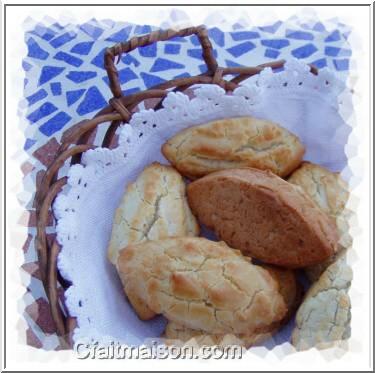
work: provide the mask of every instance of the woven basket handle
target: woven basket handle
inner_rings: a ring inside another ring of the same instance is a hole
[[[117,63],[123,53],[127,53],[139,47],[143,47],[159,41],[166,41],[176,37],[184,37],[196,34],[202,47],[202,55],[208,70],[212,74],[214,74],[218,66],[217,62],[214,56],[212,45],[208,37],[207,30],[202,24],[201,26],[186,28],[178,31],[170,29],[164,31],[160,30],[155,31],[143,36],[135,37],[126,42],[119,43],[110,48],[107,49],[104,56],[104,65],[107,72],[112,93],[115,98],[119,98],[123,96],[118,76],[118,71],[115,65],[115,57],[118,57]]]

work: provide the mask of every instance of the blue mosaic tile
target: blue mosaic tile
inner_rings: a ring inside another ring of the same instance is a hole
[[[100,109],[104,107],[107,103],[106,101],[100,92],[97,87],[93,86],[88,89],[83,100],[81,102],[76,110],[79,115],[84,115]]]
[[[27,138],[24,145],[24,150],[26,151],[30,149],[37,141],[38,140],[32,140],[34,139]]]
[[[334,58],[333,63],[337,71],[341,71],[348,70],[349,68],[349,59],[335,59]]]
[[[351,56],[351,50],[347,49],[340,48],[338,47],[329,46],[325,47],[325,55],[333,57],[337,57],[338,56],[342,57]]]
[[[62,73],[65,69],[64,67],[60,67],[50,66],[46,65],[48,66],[43,66],[39,79],[39,86],[45,83],[54,78]]]
[[[265,51],[264,56],[268,58],[273,58],[273,59],[277,58],[280,54],[280,51],[274,49],[270,49],[268,47]]]
[[[226,50],[231,54],[231,55],[235,57],[239,57],[244,54],[252,50],[256,47],[255,44],[249,41],[242,43],[234,46]]]
[[[53,96],[57,96],[61,95],[62,91],[61,83],[57,82],[53,82],[55,83],[50,83],[51,91],[53,95]]]
[[[23,87],[25,88],[27,85],[29,81],[29,79],[25,78],[24,80]]]
[[[339,30],[334,30],[331,34],[324,39],[325,42],[332,42],[339,41],[341,37]]]
[[[285,39],[265,39],[261,40],[261,42],[262,45],[273,49],[280,49],[290,45],[290,44],[289,40]]]
[[[320,69],[326,67],[327,65],[327,60],[324,58],[322,58],[312,62],[312,66],[313,65],[318,68]]]
[[[28,101],[29,106],[43,99],[48,96],[48,95],[46,91],[47,90],[41,89],[39,90],[33,94],[27,97],[26,96],[26,100]]]
[[[130,54],[129,53],[127,54],[122,55],[121,60],[124,64],[129,65],[135,65],[133,66],[138,67],[140,64],[140,62]]]
[[[152,28],[148,25],[136,25],[136,27],[134,29],[134,34],[138,35],[142,35],[150,33],[152,30]]]
[[[164,53],[167,54],[173,54],[171,55],[179,54],[181,49],[181,46],[178,44],[166,44],[164,47]]]
[[[138,50],[139,54],[143,57],[156,57],[157,51],[157,47],[156,43],[153,43],[153,44],[146,46],[138,48]]]
[[[57,22],[56,22],[51,26],[53,26],[61,31],[62,30],[64,29],[64,26],[61,25]]]
[[[80,99],[86,90],[87,89],[77,89],[79,90],[67,91],[66,94],[66,99],[68,107],[70,106]]]
[[[238,22],[237,22],[233,24],[232,27],[233,30],[239,30],[244,28],[242,24]]]
[[[82,65],[83,61],[83,60],[77,57],[71,55],[67,53],[60,51],[54,57],[54,59],[65,62],[66,63],[75,67],[78,67]]]
[[[322,32],[326,30],[324,25],[320,22],[318,22],[313,26],[313,30],[315,31]]]
[[[57,114],[42,125],[39,127],[39,131],[45,135],[47,136],[51,136],[52,135],[56,132],[60,130],[72,119],[69,115],[64,112],[60,112]]]
[[[119,82],[122,84],[132,80],[138,79],[138,77],[129,67],[122,69],[118,70],[118,74]],[[109,79],[106,75],[103,79],[108,85],[109,83]]]
[[[203,60],[202,53],[202,49],[200,48],[197,48],[193,49],[188,49],[187,51],[187,55],[191,57],[199,60]],[[214,48],[213,53],[216,58],[217,56],[217,52]]]
[[[28,48],[28,52],[27,56],[33,58],[39,59],[41,60],[45,60],[48,58],[49,54],[49,53],[40,47],[39,45],[33,38],[29,38],[26,43],[27,43]]]
[[[315,53],[318,50],[315,45],[310,43],[303,46],[295,49],[291,51],[291,54],[295,57],[300,59],[308,57]]]
[[[208,30],[208,35],[211,40],[218,45],[218,46],[223,47],[225,43],[225,38],[224,34],[219,28],[215,27]]]
[[[162,58],[157,58],[152,66],[150,70],[150,72],[156,72],[174,69],[181,69],[185,68],[185,65],[180,64],[170,60]]]
[[[81,25],[80,28],[83,31],[88,35],[94,39],[98,39],[102,34],[104,30],[101,28],[92,24],[92,22],[88,22],[86,23]]]
[[[129,38],[132,28],[132,26],[127,26],[109,36],[109,37],[104,40],[108,41],[113,42],[115,43],[124,42]]]
[[[169,39],[170,42],[174,42],[185,43],[187,42],[186,38],[177,36],[178,37],[176,37]]]
[[[281,20],[274,23],[274,24],[266,26],[259,27],[259,29],[265,32],[271,33],[274,34],[279,28],[282,24]]]
[[[103,48],[91,61],[91,65],[92,64],[100,68],[104,69],[104,55],[107,48]]]
[[[195,46],[199,46],[201,45],[199,40],[197,36],[196,35],[192,35],[191,37],[190,35],[190,39],[189,37],[191,44],[193,44]]]
[[[97,73],[94,71],[70,71],[66,76],[68,79],[76,83],[80,83],[88,80],[93,78],[97,76]]]
[[[140,74],[143,81],[147,89],[155,85],[157,85],[166,81],[166,80],[161,78],[158,76],[141,72]]]
[[[51,29],[40,24],[39,24],[35,26],[34,30],[30,31],[31,34],[39,36],[42,39],[48,41],[55,37],[56,33],[55,31]]]
[[[312,40],[314,39],[314,35],[312,33],[304,31],[295,30],[291,30],[287,29],[286,32],[286,37],[291,39],[302,40]]]
[[[242,67],[245,65],[243,65],[231,60],[225,59],[225,63],[227,67]]]
[[[183,78],[189,77],[191,76],[188,72],[184,72],[184,73],[179,74],[173,77],[175,78],[172,79]]]
[[[32,65],[27,62],[24,60],[22,62],[22,66],[23,70],[27,72],[28,71],[32,68]]]
[[[204,73],[207,72],[207,68],[206,64],[202,64],[198,66],[200,73]]]
[[[58,48],[76,38],[77,34],[71,31],[66,33],[65,33],[51,40],[50,43],[54,48]]]
[[[95,42],[82,42],[75,44],[70,50],[70,52],[81,55],[88,55],[90,52],[94,43]]]
[[[231,36],[234,41],[240,41],[252,39],[260,38],[260,36],[259,32],[249,31],[242,31],[240,32],[231,32],[230,34]]]
[[[57,107],[51,103],[47,102],[43,104],[37,109],[28,115],[27,118],[31,123],[34,123],[47,116],[51,114],[57,110]]]

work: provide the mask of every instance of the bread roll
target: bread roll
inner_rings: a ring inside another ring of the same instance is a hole
[[[285,129],[272,122],[251,117],[230,118],[188,128],[180,132],[163,145],[162,150],[164,155],[181,174],[192,179],[198,178],[215,171],[231,168],[250,167],[271,171],[280,176],[286,176],[296,168],[301,163],[304,152],[304,147],[296,136]]]
[[[288,310],[287,313],[282,320],[273,323],[265,328],[263,332],[258,331],[248,334],[207,334],[200,330],[196,330],[188,328],[184,325],[173,322],[168,322],[164,334],[167,344],[174,344],[179,341],[185,343],[192,340],[200,346],[207,345],[218,345],[222,346],[231,345],[239,345],[248,348],[261,343],[272,336],[278,329],[290,319],[299,305],[301,299],[302,289],[298,282],[294,271],[271,266],[263,266],[262,268],[266,269],[277,282],[279,286],[279,292],[283,298]]]
[[[289,183],[270,172],[247,168],[215,172],[189,184],[187,190],[189,204],[193,212],[201,223],[214,230],[218,237],[231,246],[236,248],[253,257],[268,263],[290,268],[304,267],[322,262],[335,253],[338,239],[335,223],[320,209],[302,189]]]
[[[154,163],[144,169],[135,181],[127,186],[119,206],[116,211],[108,251],[109,260],[116,265],[119,251],[131,243],[141,242],[145,240],[156,240],[169,237],[182,236],[195,236],[199,234],[199,228],[195,218],[192,214],[186,200],[185,185],[181,176],[176,170],[169,166]]]
[[[167,319],[194,329],[203,330],[209,334],[248,333],[266,328],[269,325],[282,319],[287,311],[285,303],[278,291],[278,284],[267,271],[252,264],[250,258],[245,257],[238,251],[232,249],[222,242],[210,241],[204,238],[174,238],[157,241],[149,241],[129,246],[120,252],[118,263],[118,271],[124,285],[124,289],[140,318],[144,318],[137,305],[140,301],[155,313],[164,315]]]

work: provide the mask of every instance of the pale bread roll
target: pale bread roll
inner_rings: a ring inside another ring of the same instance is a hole
[[[335,220],[339,235],[338,248],[337,253],[322,263],[306,268],[305,271],[311,281],[317,280],[323,271],[332,263],[336,260],[338,255],[343,251],[351,247],[352,243],[352,239],[349,232],[349,210],[345,208],[347,202],[349,198],[348,186],[338,173],[334,173],[323,167],[309,162],[303,162],[300,168],[293,172],[287,181],[301,187],[313,200],[319,207]]]
[[[335,253],[338,239],[335,223],[321,210],[301,188],[289,183],[270,172],[247,168],[215,172],[189,184],[187,190],[189,204],[193,212],[201,223],[214,230],[218,237],[231,246],[236,248],[253,257],[268,263],[290,268],[304,267],[322,262]]]
[[[116,265],[119,251],[131,243],[141,242],[147,240],[157,240],[169,237],[186,236],[195,236],[199,234],[199,228],[195,218],[192,214],[186,200],[185,185],[180,174],[170,166],[154,163],[144,169],[134,182],[129,184],[116,211],[108,251],[108,259]]]
[[[292,335],[292,344],[299,350],[305,350],[313,347],[320,348],[330,347],[336,341],[340,341],[349,338],[350,334],[351,307],[348,292],[352,278],[352,272],[350,268],[346,263],[345,256],[341,256],[337,261],[329,266],[323,273],[317,282],[312,285],[307,294],[296,315],[296,326]]]
[[[286,176],[300,165],[305,150],[298,138],[287,130],[272,122],[251,117],[239,117],[241,118],[224,119],[188,128],[180,132],[163,145],[162,150],[164,155],[180,173],[192,179],[198,178],[212,172],[230,168],[251,167],[271,171],[280,176]]]
[[[252,264],[250,258],[245,257],[238,251],[232,249],[222,242],[210,241],[204,238],[190,238],[186,237],[144,242],[139,244],[131,245],[121,251],[118,260],[118,270],[126,293],[139,316],[143,319],[142,308],[138,309],[139,300],[156,314],[163,314],[168,320],[210,333],[221,334],[234,333],[247,333],[264,328],[282,319],[287,311],[285,303],[278,291],[278,284],[267,271]],[[137,301],[133,302],[134,297]]]

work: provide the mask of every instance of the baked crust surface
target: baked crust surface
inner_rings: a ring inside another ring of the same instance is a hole
[[[301,188],[289,183],[270,172],[249,168],[244,168],[215,172],[191,183],[187,188],[188,200],[192,211],[201,223],[214,230],[218,237],[230,245],[263,262],[291,268],[304,267],[322,262],[335,253],[338,239],[338,235],[334,221],[321,210]]]
[[[313,347],[327,347],[335,341],[347,339],[350,335],[350,321],[351,317],[350,306],[350,299],[348,295],[348,291],[352,278],[352,271],[345,261],[345,256],[341,256],[337,261],[329,266],[321,276],[317,282],[312,285],[307,294],[296,315],[296,326],[292,334],[292,344],[299,350],[304,350]]]
[[[182,175],[195,179],[215,171],[231,168],[246,167],[252,167],[265,170],[269,170],[281,176],[286,176],[300,164],[305,150],[298,138],[287,130],[272,122],[251,117],[239,117],[241,118],[224,119],[193,127],[183,130],[165,143],[162,148],[163,154]]]
[[[209,334],[248,333],[265,327],[283,318],[286,312],[286,308],[283,298],[279,293],[277,283],[267,271],[252,264],[250,259],[243,256],[239,251],[231,249],[223,242],[216,242],[201,238],[191,238],[185,237],[146,242],[129,246],[121,251],[118,261],[118,270],[124,286],[124,290],[141,319],[145,318],[133,301],[135,297],[156,314],[163,314],[167,319],[194,329],[202,330]]]
[[[185,185],[181,176],[176,170],[169,166],[154,163],[144,169],[135,182],[128,185],[119,206],[116,211],[108,251],[108,257],[111,262],[116,265],[119,251],[131,243],[141,242],[147,240],[156,240],[169,237],[180,236],[195,236],[199,234],[199,228],[195,218],[192,214],[187,203]]]
[[[196,330],[188,328],[184,325],[173,322],[168,322],[164,334],[164,336],[169,344],[180,342],[186,343],[193,339],[195,343],[200,346],[207,345],[239,345],[247,348],[261,343],[272,336],[284,323],[288,322],[290,318],[299,305],[301,298],[301,288],[296,278],[294,271],[270,266],[261,266],[266,269],[277,282],[279,286],[279,292],[283,298],[288,310],[287,313],[281,321],[274,322],[262,331],[255,332],[248,334],[240,333],[242,334],[207,334],[200,330]]]

